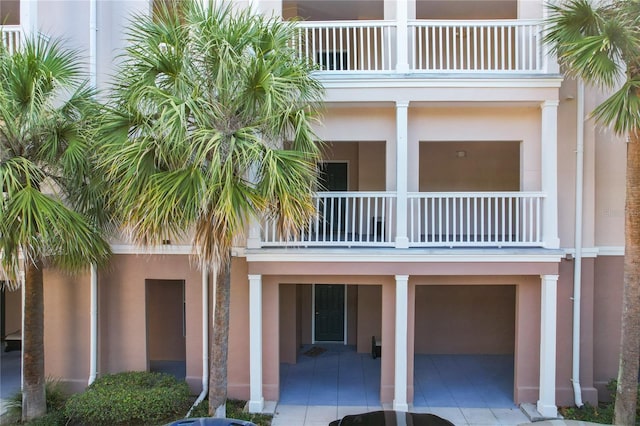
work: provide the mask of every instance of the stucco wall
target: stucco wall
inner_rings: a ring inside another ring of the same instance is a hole
[[[71,391],[82,391],[87,384],[89,373],[89,336],[90,314],[89,310],[90,296],[90,278],[88,273],[72,276],[55,270],[47,269],[44,274],[44,294],[45,310],[44,333],[45,355],[45,375],[60,378],[66,383]],[[144,342],[144,329],[143,331],[141,338]]]
[[[417,286],[415,308],[415,353],[420,354],[513,354],[515,334],[515,286],[445,286]]]
[[[419,191],[436,191],[520,191],[520,142],[426,142],[420,144],[420,158]]]
[[[4,292],[5,302],[3,316],[0,320],[4,321],[4,330],[7,335],[22,329],[22,300],[21,289],[19,288],[15,290],[11,290],[5,289]]]
[[[114,255],[108,268],[100,272],[99,281],[100,303],[99,307],[100,315],[99,331],[100,335],[100,373],[109,373],[131,370],[146,370],[148,366],[148,353],[146,337],[147,328],[145,302],[146,298],[145,281],[154,279],[185,280],[186,318],[186,379],[194,392],[200,388],[202,373],[202,303],[201,299],[202,273],[192,266],[187,255]]]
[[[594,385],[598,390],[598,394],[601,400],[608,400],[609,394],[605,387],[608,381],[617,377],[620,337],[621,317],[622,313],[621,308],[623,285],[623,266],[624,258],[620,256],[599,256],[595,262],[595,281],[594,296],[595,300],[593,321],[594,337]]]

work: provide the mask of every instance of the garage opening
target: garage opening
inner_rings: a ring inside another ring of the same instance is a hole
[[[508,408],[514,407],[515,285],[426,285],[416,287],[414,376],[414,405],[435,407]]]

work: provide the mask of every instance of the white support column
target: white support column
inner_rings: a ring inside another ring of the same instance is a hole
[[[407,233],[407,214],[408,202],[407,198],[408,188],[408,177],[407,173],[408,159],[408,111],[409,101],[396,101],[396,185],[397,199],[396,232],[396,248],[408,248],[409,244]]]
[[[556,345],[557,287],[558,275],[541,275],[541,314],[540,347],[540,376],[539,399],[537,402],[537,411],[545,417],[552,418],[556,418],[558,413],[555,399],[556,393]]]
[[[29,36],[36,33],[38,29],[38,0],[20,0],[20,23],[24,36]]]
[[[263,379],[262,368],[262,353],[263,349],[262,344],[262,279],[261,275],[248,275],[249,281],[249,290],[250,342],[249,346],[250,354],[250,398],[248,406],[249,412],[256,413],[262,412],[264,405],[264,400],[262,390],[262,383]]]
[[[558,203],[557,178],[558,174],[557,161],[557,112],[559,103],[556,99],[549,101],[545,101],[541,106],[541,182],[542,190],[546,195],[543,204],[542,233],[543,244],[545,248],[559,248],[558,223]]]
[[[396,36],[396,50],[397,56],[396,71],[402,73],[407,73],[409,70],[408,55],[409,46],[408,37],[408,9],[407,0],[396,0],[396,23],[397,27]]]
[[[90,272],[90,363],[88,384],[91,385],[97,377],[98,361],[98,273],[96,264],[91,263]]]
[[[257,219],[254,218],[250,220],[249,229],[247,241],[247,248],[261,248],[261,225]]]
[[[395,275],[396,285],[395,322],[395,368],[394,391],[393,409],[399,411],[408,411],[407,394],[407,373],[408,319],[408,275]]]

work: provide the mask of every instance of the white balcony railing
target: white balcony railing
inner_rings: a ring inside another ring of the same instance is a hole
[[[543,194],[527,192],[461,193],[409,193],[409,216],[408,228],[409,245],[426,247],[443,246],[447,247],[476,246],[506,247],[511,246],[542,246],[542,231],[541,214]]]
[[[314,198],[316,206],[317,214],[300,234],[293,236],[290,240],[285,240],[278,235],[276,224],[272,222],[263,224],[262,231],[262,246],[371,246],[393,246],[395,238],[393,226],[396,212],[396,194],[389,192],[320,192]]]
[[[406,41],[396,39],[405,31],[398,31],[398,23],[394,21],[351,21],[301,22],[297,24],[299,29],[294,45],[300,56],[306,58],[323,72],[394,72],[399,58],[398,49],[406,49],[402,56],[408,58],[410,69],[414,72],[442,73],[447,72],[535,73],[545,72],[546,64],[541,35],[542,27],[539,22],[527,20],[459,21],[437,20],[409,20]]]
[[[542,247],[542,204],[545,194],[537,192],[482,192],[408,193],[408,214],[406,219],[397,217],[397,195],[392,192],[321,192],[314,197],[318,213],[302,232],[287,240],[278,235],[275,223],[266,221],[262,225],[261,247],[289,246],[306,247],[320,247],[324,246],[343,247],[361,246],[374,247],[394,247],[398,220],[407,220],[409,247]]]
[[[20,44],[21,40],[21,27],[17,25],[0,25],[0,38],[3,46],[7,49],[10,54],[14,53],[18,48]]]
[[[438,21],[413,21],[409,24],[411,40],[413,47],[410,53],[410,67],[415,70],[434,72],[538,72],[543,70],[543,58],[541,44],[541,35],[542,27],[539,23],[519,20],[511,21]]]
[[[388,71],[393,70],[395,63],[395,47],[391,44],[395,33],[395,23],[384,21],[337,21],[333,22],[302,22],[298,24],[299,32],[294,44],[300,56],[304,57],[324,71]]]

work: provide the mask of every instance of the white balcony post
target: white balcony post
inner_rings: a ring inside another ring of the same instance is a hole
[[[38,0],[20,0],[20,23],[24,36],[27,37],[31,35],[36,33],[38,29]]]
[[[396,235],[396,248],[408,248],[407,223],[408,217],[407,213],[408,203],[408,177],[407,173],[408,159],[408,111],[409,101],[396,101],[396,174],[397,196]]]
[[[408,54],[408,48],[409,44],[408,39],[408,9],[407,0],[396,0],[396,23],[397,27],[396,38],[396,71],[398,72],[405,73],[409,71]]]
[[[558,417],[557,407],[555,403],[556,377],[556,323],[557,287],[558,275],[541,275],[541,319],[540,342],[540,374],[539,399],[537,402],[537,409],[539,413],[545,417],[552,418]]]
[[[551,53],[550,45],[542,42],[542,34],[540,34],[537,42],[541,49],[542,61],[542,71],[545,73],[556,74],[560,74],[559,66],[556,55]],[[542,2],[542,18],[543,22],[546,22],[549,15],[549,2]],[[541,30],[542,32],[546,32],[547,28],[542,27]]]
[[[252,275],[248,275],[249,283],[249,308],[250,342],[249,346],[250,354],[250,398],[248,406],[249,412],[256,413],[262,412],[264,405],[264,400],[262,390],[262,383],[263,379],[262,368],[262,283],[261,275]]]
[[[395,322],[395,368],[394,391],[393,410],[408,412],[407,393],[407,369],[408,323],[408,275],[395,275],[396,285]]]
[[[558,225],[558,208],[557,177],[558,173],[557,164],[557,113],[559,102],[556,100],[549,100],[544,102],[541,106],[541,180],[542,190],[546,195],[543,205],[542,239],[545,248],[559,248]]]
[[[261,248],[262,244],[261,243],[261,227],[260,223],[257,218],[251,218],[249,225],[249,231],[247,241],[247,248]]]

